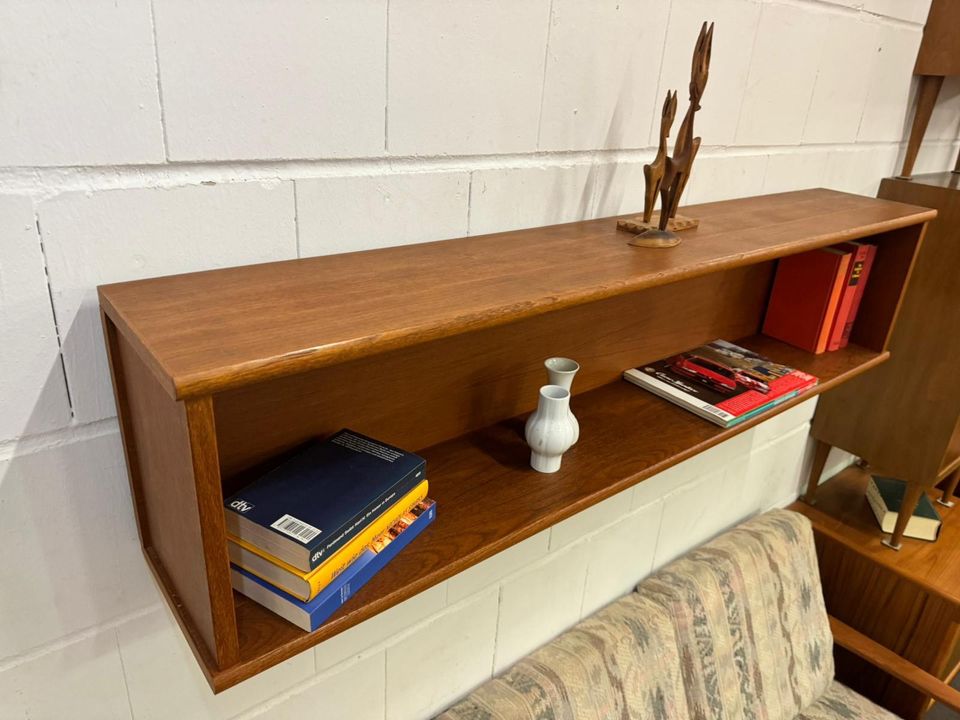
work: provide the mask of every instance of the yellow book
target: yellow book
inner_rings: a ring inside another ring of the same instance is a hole
[[[426,498],[428,490],[428,481],[424,480],[406,495],[396,502],[376,520],[315,569],[306,573],[235,536],[228,533],[228,551],[231,562],[303,601],[311,600],[338,575],[357,559],[374,539],[395,524],[400,517]]]

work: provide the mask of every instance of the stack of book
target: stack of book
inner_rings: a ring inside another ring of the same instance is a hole
[[[763,327],[764,334],[817,354],[842,348],[847,345],[870,274],[877,249],[874,245],[857,242],[847,242],[833,247],[823,248],[784,258],[779,261]]]
[[[752,351],[723,340],[715,341],[672,357],[625,371],[623,378],[722,427],[731,427],[790,399],[817,384],[819,378],[778,363]]]
[[[307,631],[313,631],[434,520],[436,504],[428,498],[423,458],[346,429],[321,442],[316,442],[225,501],[232,587]]]

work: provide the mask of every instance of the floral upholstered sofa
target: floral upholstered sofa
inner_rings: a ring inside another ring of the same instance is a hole
[[[808,519],[790,511],[774,510],[751,520],[691,552],[639,584],[636,591],[604,608],[479,688],[440,716],[443,720],[601,720],[644,719],[657,720],[802,719],[813,720],[842,719],[889,720],[896,717],[834,680],[833,637],[840,629],[858,636],[860,645],[873,642],[827,616],[822,594],[812,531]],[[892,666],[905,662],[874,643],[872,649]],[[960,695],[944,684],[938,690],[948,702],[957,700]]]

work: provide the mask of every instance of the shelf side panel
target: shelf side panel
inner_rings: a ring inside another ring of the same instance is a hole
[[[205,670],[237,661],[237,634],[232,601],[214,606],[214,590],[229,582],[221,499],[214,514],[210,511],[213,496],[220,497],[219,476],[210,474],[210,465],[204,467],[203,448],[193,446],[192,441],[202,441],[203,407],[188,409],[168,394],[125,339],[112,328],[108,336],[113,376],[122,381],[122,423],[129,472],[145,555],[178,620]],[[213,469],[216,473],[216,444],[212,444]],[[212,410],[209,410],[209,434],[213,435]]]
[[[618,380],[623,370],[718,338],[738,338],[756,333],[769,291],[772,263],[761,263],[624,295],[446,339],[438,340],[287,378],[283,378],[214,396],[218,437],[226,494],[233,489],[232,477],[309,439],[348,427],[402,447],[417,448],[433,445],[534,409],[538,388],[548,382],[542,360],[555,355],[570,356],[582,364],[573,388],[576,395]]]
[[[880,352],[888,349],[904,299],[904,291],[910,280],[926,225],[920,224],[876,235],[866,240],[877,245],[877,252],[851,336],[851,341],[863,346]]]

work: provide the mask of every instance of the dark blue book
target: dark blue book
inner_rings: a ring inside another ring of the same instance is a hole
[[[425,465],[423,458],[344,428],[323,442],[317,442],[225,500],[226,527],[229,533],[305,572],[312,570],[375,520],[395,502],[423,480]]]
[[[389,530],[368,546],[362,555],[337,577],[312,600],[304,602],[235,565],[231,565],[231,581],[234,589],[281,616],[308,632],[314,631],[433,521],[436,513],[436,504],[428,499],[423,501]]]

